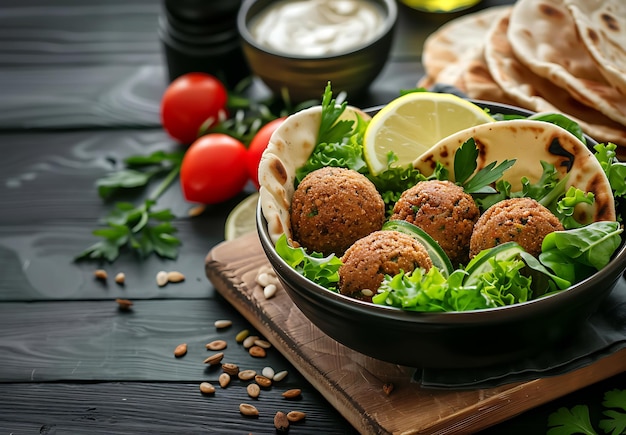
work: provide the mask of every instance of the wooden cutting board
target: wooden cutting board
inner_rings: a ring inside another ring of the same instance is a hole
[[[475,432],[503,421],[534,407],[626,370],[626,348],[591,365],[564,375],[486,389],[452,391],[425,389],[412,380],[413,369],[377,360],[351,350],[328,337],[310,322],[292,302],[282,287],[274,298],[265,299],[262,288],[255,282],[258,269],[269,264],[255,232],[231,241],[224,242],[211,250],[206,259],[206,274],[217,290],[295,366],[353,426],[363,434],[450,434]],[[394,384],[391,394],[386,394],[383,388],[384,384]]]

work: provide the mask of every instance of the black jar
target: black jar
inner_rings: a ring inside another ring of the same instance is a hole
[[[158,28],[170,81],[188,72],[205,72],[216,76],[228,86],[233,87],[250,73],[242,51],[236,23],[237,15],[242,0],[164,0]]]

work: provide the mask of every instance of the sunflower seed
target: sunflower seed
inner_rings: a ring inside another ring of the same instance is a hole
[[[115,278],[115,282],[120,285],[124,284],[125,282],[125,274],[122,272],[120,272],[116,274]]]
[[[225,349],[227,346],[227,342],[224,340],[215,340],[211,342],[206,344],[205,347],[209,350],[217,351]]]
[[[243,415],[252,417],[256,417],[260,414],[259,413],[258,409],[254,406],[249,404],[243,403],[239,405],[239,407],[240,413]]]
[[[253,379],[256,375],[256,371],[252,370],[248,369],[250,370],[244,370],[239,372],[238,375],[237,375],[240,380],[244,380],[245,381]]]
[[[239,368],[236,364],[230,363],[225,363],[221,365],[224,372],[230,375],[237,375],[239,372]]]
[[[253,346],[255,341],[259,339],[259,337],[250,335],[244,339],[242,343],[244,347],[244,348],[248,349]]]
[[[156,276],[156,281],[158,286],[161,287],[165,286],[168,283],[168,279],[167,272],[163,271],[159,271]]]
[[[218,379],[218,383],[219,382],[221,388],[226,388],[229,384],[231,380],[231,378],[229,374],[227,373],[221,373]]]
[[[176,271],[171,271],[167,273],[167,281],[172,283],[176,283],[181,282],[185,280],[185,276],[180,272]]]
[[[286,371],[280,371],[273,376],[272,380],[276,382],[278,382],[282,380],[287,376],[288,372]]]
[[[301,389],[289,389],[282,393],[282,396],[286,398],[287,399],[293,399],[299,397],[301,394]]]
[[[186,343],[182,343],[175,347],[174,353],[175,357],[180,357],[184,356],[187,352],[187,345]]]
[[[118,303],[118,308],[123,311],[127,311],[130,310],[133,304],[133,302],[127,299],[116,299],[117,305]]]
[[[263,293],[265,298],[268,299],[274,297],[277,291],[277,286],[274,284],[270,284],[265,287],[264,286]]]
[[[251,398],[258,398],[260,394],[260,389],[259,385],[255,383],[252,383],[248,385],[246,389],[248,394]]]
[[[249,330],[246,329],[241,331],[235,336],[235,341],[238,343],[242,343],[249,335]]]
[[[302,420],[306,418],[306,413],[299,411],[290,411],[287,415],[287,419],[291,422],[297,422]]]
[[[98,269],[94,271],[94,276],[96,279],[105,281],[107,279],[108,275],[106,271],[107,270],[100,269]]]
[[[254,341],[254,345],[261,347],[265,349],[269,349],[271,347],[271,343],[268,342],[268,341],[260,339],[258,339]]]
[[[259,358],[264,358],[266,355],[266,350],[259,346],[255,345],[249,348],[249,353],[252,357]]]
[[[200,391],[204,394],[214,394],[215,392],[215,387],[211,384],[208,382],[202,382],[200,385]]]
[[[272,383],[271,379],[261,375],[256,375],[254,379],[257,384],[261,387],[265,388],[269,388],[272,384]]]
[[[271,380],[272,380],[275,374],[274,370],[270,367],[264,367],[262,370],[262,375],[267,378]]]
[[[232,321],[230,320],[218,320],[214,322],[214,326],[218,329],[223,329],[231,326],[232,325]]]
[[[220,363],[224,356],[224,352],[219,352],[207,357],[204,361],[204,363],[212,366]]]

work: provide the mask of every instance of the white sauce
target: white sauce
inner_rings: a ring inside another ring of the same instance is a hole
[[[336,54],[348,51],[374,39],[382,29],[383,12],[380,6],[368,0],[299,0],[295,1],[281,0],[270,5],[251,22],[250,31],[259,44],[275,51],[293,55],[314,56]]]

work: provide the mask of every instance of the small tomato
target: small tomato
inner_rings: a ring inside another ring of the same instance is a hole
[[[251,141],[246,156],[246,164],[249,176],[257,188],[259,188],[258,175],[258,168],[263,152],[267,147],[271,136],[276,129],[283,123],[286,118],[284,117],[271,121],[260,128]]]
[[[239,141],[230,136],[219,133],[215,133],[202,136],[192,143],[184,155],[181,167],[180,177],[183,194],[188,201],[205,204],[214,204],[230,199],[242,191],[248,179],[245,163],[247,148]]]
[[[197,138],[200,127],[207,121],[207,126],[213,125],[227,116],[226,107],[228,99],[228,94],[224,85],[216,78],[208,73],[192,72],[183,75],[177,78],[167,87],[162,98],[160,111],[162,126],[173,139],[185,144],[189,144]]]

